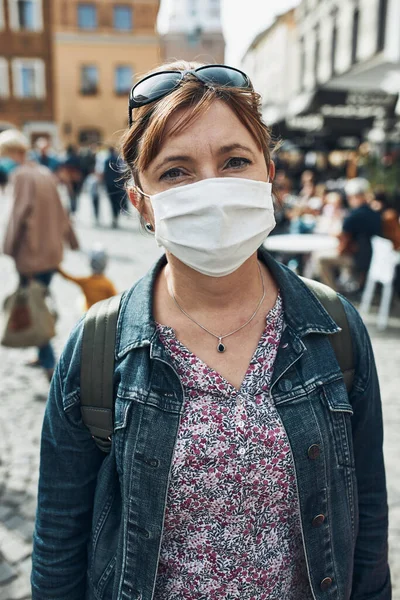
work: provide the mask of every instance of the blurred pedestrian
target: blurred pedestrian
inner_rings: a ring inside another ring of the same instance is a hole
[[[70,208],[69,209],[70,215],[74,216],[78,208],[78,203],[84,179],[80,158],[74,145],[69,145],[66,150],[66,155],[62,167],[67,176],[65,181],[67,186],[70,204]]]
[[[30,279],[34,279],[48,287],[63,255],[63,242],[68,242],[71,248],[78,249],[78,242],[61,202],[53,175],[49,169],[34,162],[27,162],[26,158],[29,147],[27,139],[18,130],[6,130],[0,134],[0,154],[13,161],[15,167],[12,174],[13,192],[13,206],[4,241],[4,252],[13,258],[22,285],[26,285]],[[38,359],[33,363],[44,368],[49,379],[51,379],[55,364],[55,355],[50,343],[38,349]]]
[[[331,191],[326,194],[325,201],[320,214],[317,218],[317,222],[315,230],[316,233],[325,234],[337,237],[341,233],[346,212],[345,212],[342,194],[337,191]]]
[[[108,258],[107,253],[100,247],[95,247],[90,254],[90,265],[92,272],[91,276],[83,277],[77,277],[67,273],[59,266],[58,273],[68,280],[80,286],[85,297],[85,310],[87,310],[94,304],[100,301],[111,297],[117,294],[115,287],[111,280],[105,276],[104,272],[107,266]]]
[[[392,241],[395,250],[400,250],[400,216],[394,205],[392,205],[389,201],[387,193],[383,190],[376,190],[374,193],[373,209],[377,211],[381,214],[382,226],[382,237],[391,241]]]
[[[43,166],[45,166],[50,169],[53,173],[57,171],[60,163],[55,153],[51,148],[50,139],[45,137],[41,137],[36,140],[35,146],[35,150],[31,158]]]
[[[259,247],[275,225],[271,184],[275,170],[271,155],[271,134],[262,120],[262,102],[245,73],[226,66],[189,64],[184,61],[161,66],[135,85],[130,95],[130,126],[123,139],[123,155],[130,172],[129,197],[165,255],[122,297],[114,346],[106,350],[116,358],[105,363],[103,329],[81,363],[83,322],[76,327],[63,353],[49,397],[42,434],[40,478],[32,573],[32,599],[133,598],[165,600],[187,598],[304,600],[314,598],[390,600],[391,588],[387,554],[387,500],[382,445],[382,416],[378,382],[370,340],[362,320],[348,301],[333,294],[331,299],[349,330],[338,359],[351,358],[343,371],[329,339],[340,341],[340,328],[305,282]],[[81,371],[108,375],[114,366],[114,379],[97,390],[82,384]],[[93,416],[91,432],[84,424],[89,412]]]
[[[363,178],[355,178],[347,181],[344,188],[350,210],[343,222],[342,231],[339,237],[339,246],[336,255],[332,257],[322,257],[319,261],[319,269],[322,282],[337,290],[337,279],[342,268],[350,270],[352,274],[352,280],[349,289],[342,291],[359,293],[363,288],[371,260],[372,254],[371,238],[376,235],[381,235],[382,229],[381,216],[379,212],[372,209],[368,202],[370,189],[369,182]]]
[[[99,225],[100,221],[100,189],[101,185],[100,183],[101,179],[101,175],[95,172],[91,172],[87,177],[85,181],[85,187],[90,197],[92,205],[95,225]]]
[[[109,149],[109,154],[105,160],[103,172],[103,180],[108,197],[110,202],[112,214],[112,228],[118,228],[118,221],[121,210],[126,210],[127,202],[127,198],[122,176],[121,162],[115,148],[111,147]]]

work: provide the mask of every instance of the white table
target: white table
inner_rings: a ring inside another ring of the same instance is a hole
[[[278,235],[273,235],[267,238],[263,245],[268,251],[295,256],[302,255],[302,259],[299,266],[301,274],[308,278],[312,278],[315,272],[315,262],[316,260],[315,253],[325,253],[334,255],[339,245],[339,241],[336,237],[320,234],[282,234]]]
[[[337,248],[339,243],[337,238],[332,236],[320,234],[281,234],[269,236],[263,245],[268,250],[272,252],[276,252],[293,255],[300,254],[309,254],[320,251],[333,251]]]

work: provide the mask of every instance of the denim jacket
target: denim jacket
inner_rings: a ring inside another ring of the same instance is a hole
[[[73,332],[60,359],[53,381],[46,410],[42,436],[38,510],[34,540],[32,583],[34,600],[152,600],[154,592],[170,472],[183,405],[183,390],[179,378],[158,338],[152,313],[152,297],[155,278],[165,262],[165,257],[124,295],[119,316],[116,345],[114,433],[110,455],[105,455],[98,449],[80,417],[80,350],[83,324],[79,323]],[[355,361],[355,378],[349,398],[328,337],[340,329],[312,293],[296,275],[275,261],[263,250],[259,255],[271,271],[281,291],[286,323],[276,358],[270,392],[288,436],[294,461],[308,574],[314,600],[390,600],[391,590],[387,553],[388,513],[382,447],[383,436],[380,393],[371,345],[367,332],[356,310],[342,297],[352,333]]]

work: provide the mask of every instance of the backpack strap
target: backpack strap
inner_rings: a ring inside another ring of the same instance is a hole
[[[325,285],[315,281],[301,277],[302,280],[320,302],[336,323],[342,329],[338,333],[328,336],[340,368],[348,394],[350,393],[353,382],[355,369],[351,334],[347,317],[342,303],[337,293],[329,287]]]
[[[111,437],[113,433],[114,393],[114,363],[117,322],[121,299],[121,294],[97,303],[90,308],[85,316],[81,353],[80,385],[81,389],[81,412],[83,421],[90,431],[98,447],[105,452],[109,452],[111,447]]]

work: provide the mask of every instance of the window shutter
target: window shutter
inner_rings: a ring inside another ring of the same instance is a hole
[[[12,69],[13,89],[13,93],[15,97],[22,97],[22,90],[21,67],[21,63],[20,59],[14,59],[12,62]]]
[[[38,59],[35,63],[35,93],[37,98],[46,98],[46,89],[45,70],[45,66],[44,61]]]
[[[10,94],[9,78],[8,67],[8,61],[4,58],[0,58],[0,97],[7,98]]]

